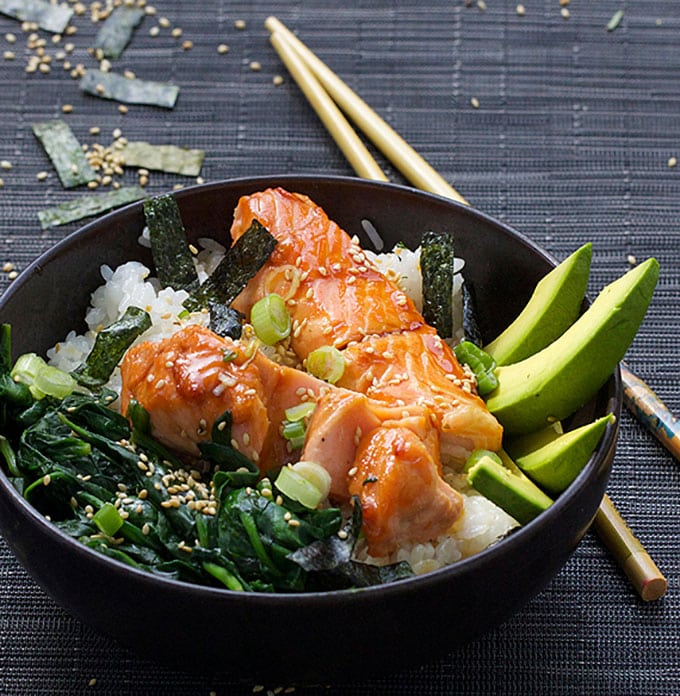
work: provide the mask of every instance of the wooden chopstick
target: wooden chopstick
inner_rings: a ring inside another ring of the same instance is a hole
[[[270,40],[277,53],[307,98],[345,156],[359,176],[370,179],[388,181],[386,176],[324,88],[309,70],[297,52],[286,46],[286,37],[276,32],[271,35]]]
[[[269,17],[264,24],[276,40],[275,48],[281,57],[286,48],[295,52],[328,94],[358,127],[413,184],[419,188],[468,204],[466,200],[437,172],[393,129],[334,73],[286,27],[276,17]],[[351,139],[351,135],[345,130],[346,138]]]
[[[272,44],[293,77],[342,150],[352,155],[350,162],[359,176],[371,179],[386,180],[385,175],[363,145],[349,123],[332,101],[337,102],[414,185],[424,190],[452,198],[469,206],[467,201],[454,189],[388,125],[275,17],[269,17],[264,24],[270,31]],[[600,537],[644,601],[656,600],[666,593],[667,580],[617,511],[609,496],[605,494],[593,523]],[[636,385],[639,391],[647,386],[639,380],[644,386]]]

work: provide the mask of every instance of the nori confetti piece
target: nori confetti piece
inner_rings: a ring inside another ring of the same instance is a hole
[[[142,199],[146,197],[145,190],[138,186],[127,186],[116,190],[99,193],[92,193],[66,202],[57,206],[37,211],[42,230],[62,225],[98,214]]]
[[[86,359],[85,363],[71,373],[78,383],[92,390],[103,386],[109,379],[113,371],[133,341],[151,326],[151,318],[147,312],[131,305],[120,319],[102,330],[98,333],[93,347]]]
[[[172,145],[155,145],[142,141],[133,141],[126,144],[120,151],[124,159],[124,165],[131,167],[141,167],[152,170],[191,176],[199,176],[205,155],[205,150],[183,148]]]
[[[242,332],[242,325],[245,318],[242,314],[235,309],[219,303],[210,302],[209,305],[210,314],[209,329],[218,335],[236,340],[240,339]]]
[[[276,240],[263,225],[254,219],[247,231],[227,251],[223,259],[204,283],[191,294],[184,303],[184,307],[190,311],[195,311],[208,306],[210,302],[229,305],[243,289],[251,278],[255,275],[268,259],[276,244]]]
[[[94,48],[100,50],[103,57],[114,59],[120,57],[132,37],[134,31],[145,15],[144,11],[138,8],[121,5],[115,8],[102,25],[95,39]]]
[[[434,327],[442,338],[452,338],[453,330],[452,299],[454,268],[454,243],[453,236],[446,233],[426,232],[421,243],[421,261],[423,296],[423,315],[429,325]]]
[[[0,0],[0,13],[21,21],[25,21],[35,23],[43,30],[58,34],[62,33],[69,23],[74,12],[66,4],[54,5],[43,0]]]
[[[61,182],[65,188],[70,188],[96,180],[96,173],[89,163],[79,143],[67,123],[59,120],[54,120],[32,124],[32,129],[35,135],[41,143],[54,166]]]
[[[152,105],[170,109],[174,108],[179,92],[179,87],[166,83],[142,80],[135,78],[131,79],[119,74],[111,72],[106,72],[96,69],[89,69],[81,79],[79,85],[81,90],[88,93],[101,98],[134,104]]]
[[[183,289],[191,291],[198,287],[199,282],[178,206],[172,193],[148,199],[144,202],[144,212],[147,225],[149,229],[151,248],[157,276],[163,287],[169,286],[175,289]]]

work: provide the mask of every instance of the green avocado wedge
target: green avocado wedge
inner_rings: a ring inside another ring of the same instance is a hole
[[[519,468],[546,492],[556,495],[566,489],[584,467],[600,440],[608,423],[615,423],[615,417],[612,413],[560,435],[553,429],[540,431],[534,434],[526,435],[506,443],[506,448]],[[548,441],[546,433],[551,433],[555,436]]]
[[[471,455],[465,467],[468,481],[476,490],[510,515],[522,525],[528,523],[552,504],[552,499],[525,476],[520,472],[516,472],[506,467],[499,456],[495,453],[484,450],[476,450]]]
[[[508,435],[537,431],[555,421],[564,419],[588,401],[608,379],[633,340],[649,305],[658,279],[659,263],[651,257],[603,289],[590,307],[563,334],[544,349],[519,362],[497,368],[498,387],[486,397],[487,408],[496,416]]]
[[[578,317],[588,284],[592,253],[592,243],[586,243],[574,252],[540,280],[526,306],[514,321],[495,339],[484,347],[485,352],[491,355],[499,366],[520,361],[541,350],[560,336]]]

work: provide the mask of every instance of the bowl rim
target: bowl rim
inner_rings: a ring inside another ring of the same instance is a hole
[[[453,577],[474,569],[502,551],[510,553],[538,528],[557,518],[565,507],[586,488],[590,476],[597,473],[596,461],[598,452],[611,452],[616,446],[623,386],[618,364],[613,374],[614,393],[607,408],[617,416],[614,423],[608,423],[598,447],[576,478],[548,509],[527,524],[521,526],[481,551],[451,564],[424,574],[374,586],[336,590],[287,593],[281,592],[245,592],[204,585],[162,576],[138,569],[91,549],[58,528],[22,497],[9,480],[4,468],[0,466],[0,495],[6,495],[14,506],[19,508],[47,533],[79,555],[105,567],[113,567],[142,583],[155,586],[159,583],[182,593],[197,593],[207,598],[267,605],[285,603],[293,605],[308,602],[324,605],[344,601],[371,599],[376,594],[387,596],[446,582]],[[442,196],[392,182],[381,182],[340,175],[286,174],[225,179],[189,186],[172,193],[180,200],[204,191],[252,184],[254,190],[271,186],[287,187],[294,183],[301,185],[317,183],[356,186],[366,189],[393,190],[395,194],[435,200],[457,209],[513,237],[554,266],[559,261],[524,234],[505,223],[475,208]],[[77,241],[95,234],[98,228],[123,214],[144,206],[142,199],[104,214],[72,231],[32,261],[0,296],[0,309],[31,280],[32,276]]]

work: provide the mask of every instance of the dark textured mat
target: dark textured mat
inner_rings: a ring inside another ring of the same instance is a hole
[[[132,69],[138,77],[175,82],[182,90],[174,111],[132,105],[123,116],[114,103],[83,95],[56,58],[49,73],[25,73],[29,52],[20,24],[0,15],[0,34],[17,33],[16,45],[0,40],[17,58],[0,60],[0,158],[13,166],[0,172],[1,260],[22,267],[79,225],[40,232],[36,211],[79,194],[63,191],[54,174],[40,183],[35,174],[51,167],[29,128],[33,121],[64,117],[82,142],[90,142],[89,128],[99,126],[103,143],[116,127],[129,137],[205,149],[204,180],[272,173],[352,173],[268,44],[264,18],[275,13],[294,30],[478,208],[515,226],[561,259],[587,239],[594,241],[593,292],[626,270],[630,259],[655,255],[661,263],[661,279],[650,312],[628,356],[628,362],[676,412],[680,412],[680,169],[669,166],[669,157],[680,156],[679,17],[676,0],[647,0],[594,3],[572,0],[566,20],[556,0],[525,0],[526,15],[518,15],[515,2],[488,0],[486,11],[464,2],[361,0],[346,2],[184,2],[159,0],[157,17],[147,17],[114,69]],[[405,673],[363,682],[296,689],[304,694],[633,694],[680,694],[680,553],[680,465],[625,412],[609,494],[669,578],[669,592],[663,600],[646,606],[636,596],[597,538],[590,533],[558,577],[518,615],[494,632],[442,660]],[[256,683],[236,684],[218,674],[197,676],[137,659],[69,617],[34,585],[0,539],[0,694],[251,694]],[[50,55],[72,40],[72,64],[96,65],[87,53],[97,29],[86,14],[73,19],[78,32],[56,44],[43,32]],[[174,175],[152,174],[148,191],[158,193],[193,181]],[[154,37],[149,32],[163,15],[184,32],[180,39],[164,28]],[[616,31],[606,32],[606,23],[619,7],[625,14]],[[401,182],[399,175],[379,157],[389,177]],[[286,79],[279,87],[271,79],[279,73]],[[61,113],[64,103],[75,107],[66,117]],[[231,47],[225,55],[216,50],[221,42]],[[233,26],[238,18],[247,21],[245,30]],[[367,649],[351,645],[361,660]],[[1,288],[12,282],[3,271]]]

